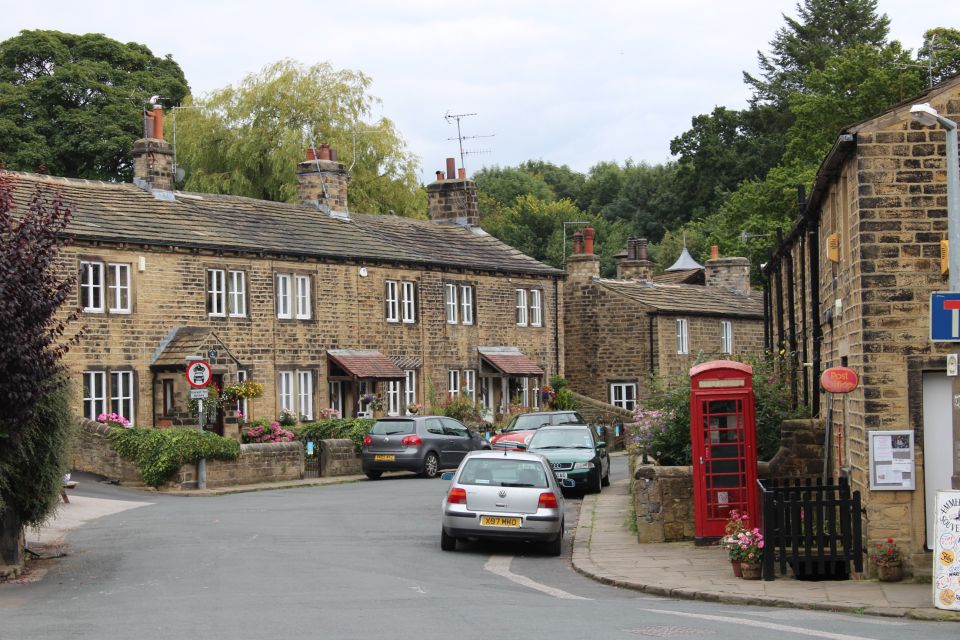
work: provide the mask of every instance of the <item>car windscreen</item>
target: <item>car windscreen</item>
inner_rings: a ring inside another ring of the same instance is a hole
[[[551,424],[555,425],[574,424],[586,424],[586,422],[579,413],[572,413],[554,414],[551,418]]]
[[[549,416],[541,415],[521,415],[517,417],[516,422],[505,431],[533,430],[537,429],[545,424],[549,424],[550,420]]]
[[[588,429],[542,429],[535,433],[528,446],[528,450],[551,448],[581,448],[594,449],[594,441]]]
[[[458,480],[458,484],[486,486],[523,487],[548,488],[548,481],[541,462],[527,460],[519,460],[507,458],[474,458],[466,461]]]
[[[406,435],[415,433],[415,420],[382,420],[376,422],[371,429],[369,433],[372,435]]]

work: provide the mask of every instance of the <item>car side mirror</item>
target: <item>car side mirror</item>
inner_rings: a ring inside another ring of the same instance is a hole
[[[521,450],[525,450],[529,447],[526,443],[520,442],[518,442],[513,445],[518,449]]]
[[[442,480],[448,481],[452,481],[456,472],[447,471],[442,473],[441,474],[440,476]]]
[[[601,441],[597,443],[597,448],[600,449],[604,449],[607,447],[607,443],[605,441]]]

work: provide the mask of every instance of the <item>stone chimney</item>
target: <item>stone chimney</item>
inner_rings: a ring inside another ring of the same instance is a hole
[[[654,264],[648,259],[647,252],[648,239],[643,238],[630,238],[627,244],[626,257],[621,257],[617,263],[617,279],[624,280],[631,280],[650,281],[652,277]]]
[[[600,274],[600,258],[593,253],[595,232],[593,228],[589,226],[580,231],[575,231],[573,235],[573,253],[566,258],[566,270],[571,281],[588,281],[594,278],[598,278]]]
[[[748,258],[741,257],[720,258],[718,248],[715,244],[711,249],[711,259],[705,263],[705,285],[708,286],[729,288],[745,294],[750,294],[750,264]]]
[[[330,210],[338,212],[348,212],[348,174],[343,164],[337,161],[337,153],[326,144],[322,144],[319,149],[310,148],[306,149],[306,160],[298,163],[296,173],[298,184],[298,193],[301,204],[322,208],[326,206]]]
[[[134,181],[144,183],[152,189],[159,190],[172,191],[175,185],[174,166],[174,154],[172,146],[163,139],[163,111],[161,105],[154,105],[152,110],[144,113],[144,137],[134,143],[132,151]]]
[[[442,223],[452,223],[473,226],[479,226],[479,215],[477,191],[475,182],[467,178],[465,170],[461,168],[457,173],[454,158],[446,158],[446,176],[441,171],[437,171],[437,180],[427,186],[430,219],[435,222]]]

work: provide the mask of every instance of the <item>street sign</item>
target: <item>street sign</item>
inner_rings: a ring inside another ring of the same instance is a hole
[[[195,388],[190,390],[190,399],[207,399],[209,396],[209,389],[205,388]]]
[[[960,293],[954,292],[932,292],[930,301],[930,341],[945,342],[960,342]]]
[[[187,367],[186,376],[188,383],[195,388],[204,388],[208,386],[212,379],[212,370],[210,364],[201,360],[189,362]]]
[[[827,369],[822,373],[820,381],[824,391],[831,393],[848,393],[853,391],[858,385],[859,380],[856,372],[851,369],[844,367],[836,367]]]

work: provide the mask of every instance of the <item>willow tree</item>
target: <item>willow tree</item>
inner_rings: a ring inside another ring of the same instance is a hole
[[[350,210],[382,214],[390,210],[402,215],[426,215],[426,197],[416,178],[417,162],[389,118],[373,118],[373,109],[380,101],[368,93],[372,80],[361,72],[335,69],[327,62],[306,67],[292,60],[282,60],[244,78],[238,86],[228,86],[184,104],[173,114],[178,163],[185,171],[184,189],[246,196],[267,200],[293,202],[297,200],[295,169],[298,162],[304,160],[304,147],[329,143],[351,172],[349,202]]]

